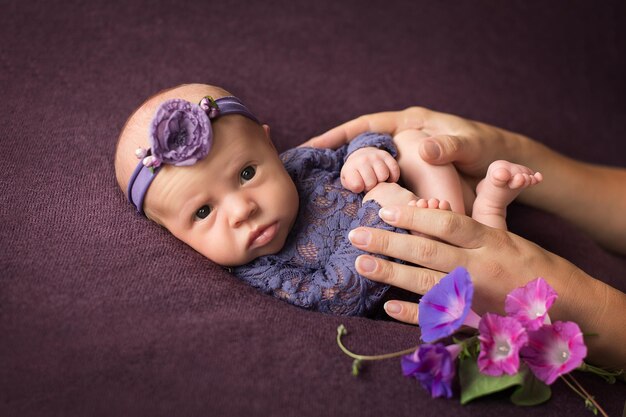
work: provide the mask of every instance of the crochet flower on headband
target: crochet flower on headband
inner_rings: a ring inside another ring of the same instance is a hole
[[[215,100],[209,96],[203,98],[199,105],[193,104],[183,99],[173,99],[165,101],[158,109],[151,123],[149,139],[150,149],[138,148],[135,155],[142,160],[143,165],[152,169],[157,168],[163,163],[178,166],[189,166],[206,157],[210,150],[212,143],[212,129],[210,119],[217,116],[219,110]]]
[[[220,97],[216,100],[209,96],[205,96],[197,105],[181,99],[173,99],[163,102],[159,107],[150,125],[149,136],[149,149],[139,148],[134,153],[140,161],[137,165],[130,178],[127,189],[127,196],[129,201],[141,214],[145,214],[143,210],[143,203],[146,193],[162,164],[167,164],[181,167],[190,166],[209,155],[213,142],[212,122],[217,118],[228,115],[241,115],[260,125],[258,120],[237,97],[231,96]]]

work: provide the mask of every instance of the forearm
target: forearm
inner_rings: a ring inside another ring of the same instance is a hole
[[[544,179],[542,184],[524,191],[518,199],[524,203],[558,215],[575,224],[604,246],[621,253],[626,253],[626,216],[622,213],[626,212],[626,169],[607,167],[580,162],[564,156],[535,141],[512,133],[506,140],[514,144],[505,148],[511,161],[525,165],[543,174]]]

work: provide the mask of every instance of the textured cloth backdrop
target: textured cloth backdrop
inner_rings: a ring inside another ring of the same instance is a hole
[[[0,142],[0,416],[171,416],[468,415],[495,416],[528,414],[529,410],[513,407],[503,395],[460,406],[457,401],[431,400],[416,382],[402,377],[397,359],[369,365],[358,380],[350,376],[350,362],[335,345],[336,327],[343,322],[351,332],[346,344],[366,354],[396,351],[418,343],[417,328],[386,320],[332,317],[301,310],[256,292],[134,213],[116,186],[112,162],[117,133],[132,110],[155,91],[185,82],[220,84],[242,98],[260,118],[270,124],[280,151],[362,113],[402,108],[417,104],[483,121],[528,134],[566,154],[598,163],[626,166],[626,9],[623,2],[445,1],[233,1],[4,1],[0,2]],[[510,229],[571,260],[599,278],[625,290],[626,260],[601,248],[570,225],[548,214],[516,205],[510,211]],[[589,415],[577,397],[557,381],[550,403],[530,411],[548,415]],[[621,415],[626,396],[624,385],[608,386],[594,377],[579,377],[611,415]]]

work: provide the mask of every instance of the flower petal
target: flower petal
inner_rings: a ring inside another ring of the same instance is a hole
[[[528,337],[526,331],[522,325],[517,319],[509,317],[505,317],[490,313],[486,313],[482,318],[479,325],[480,352],[477,360],[479,371],[484,374],[494,376],[499,376],[505,373],[513,376],[519,370],[519,350],[527,343]]]
[[[452,271],[442,279],[422,297],[419,306],[419,322],[421,329],[421,337],[423,341],[430,342],[451,335],[462,325],[470,312],[473,294],[473,287],[470,275],[465,268],[459,267]]]
[[[423,344],[414,353],[402,357],[402,367],[404,375],[418,379],[423,387],[428,390],[433,398],[444,396],[448,398],[452,397],[452,390],[451,385],[456,371],[455,362],[456,358],[460,349],[454,344],[449,348],[440,343],[436,344]]]
[[[587,353],[587,349],[584,343],[582,332],[577,324],[573,322],[562,322],[558,321],[551,325],[545,325],[535,331],[529,331],[529,342],[521,351],[522,358],[537,377],[548,385],[553,383],[560,375],[565,374],[580,366]]]
[[[546,318],[548,310],[557,298],[557,294],[551,286],[542,278],[538,278],[529,282],[523,287],[518,288],[512,291],[507,296],[505,300],[505,310],[509,316],[517,318],[528,330],[536,330],[543,325]]]

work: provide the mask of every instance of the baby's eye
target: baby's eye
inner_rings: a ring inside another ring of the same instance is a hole
[[[197,220],[201,220],[206,218],[210,213],[211,212],[211,208],[207,205],[205,205],[198,209],[195,215],[195,219]]]
[[[245,182],[250,181],[255,175],[256,171],[255,167],[251,166],[247,166],[242,170],[240,174],[240,178]]]

